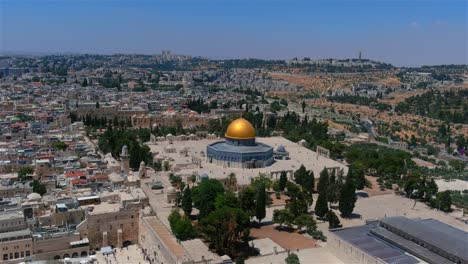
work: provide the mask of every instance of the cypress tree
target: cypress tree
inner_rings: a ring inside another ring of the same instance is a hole
[[[339,202],[339,209],[341,213],[344,217],[347,217],[351,215],[354,209],[357,198],[355,193],[356,189],[354,183],[352,179],[347,179],[341,190]]]
[[[320,174],[320,176],[319,181],[317,185],[317,190],[319,194],[324,193],[326,193],[328,188],[329,180],[329,174],[327,168],[324,168]]]
[[[182,200],[182,208],[186,216],[188,216],[191,214],[192,208],[192,200],[191,189],[187,186],[184,191],[183,197]]]
[[[284,191],[285,188],[287,184],[287,176],[285,171],[282,171],[280,176],[279,183],[279,187],[280,191]]]
[[[319,193],[319,194],[315,207],[315,214],[320,217],[322,218],[326,215],[328,211],[327,198],[326,193]]]
[[[304,165],[301,165],[299,169],[294,172],[294,179],[297,184],[303,186],[305,179],[306,178],[308,173],[307,172],[306,167],[305,169]]]
[[[315,185],[315,180],[313,171],[309,170],[308,169],[307,174],[304,180],[304,186],[303,184],[304,191],[311,193],[313,192]]]
[[[362,166],[356,164],[352,164],[349,168],[347,176],[347,178],[352,179],[356,182],[355,183],[356,189],[361,190],[366,186],[366,182],[364,168],[363,170]]]
[[[338,228],[342,226],[339,220],[339,219],[334,212],[330,210],[327,214],[327,218],[329,223],[329,229]]]
[[[265,184],[262,182],[261,182],[257,185],[256,196],[256,217],[260,223],[263,218],[265,218],[266,214],[266,197]]]

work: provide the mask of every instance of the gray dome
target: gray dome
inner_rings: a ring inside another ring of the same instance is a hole
[[[200,179],[207,179],[210,177],[205,173],[204,173],[200,175]]]
[[[284,146],[283,145],[279,145],[276,150],[278,151],[276,152],[286,152],[286,150]]]
[[[166,189],[166,193],[169,194],[175,194],[177,192],[175,188],[171,186],[172,187],[169,187]]]
[[[28,195],[27,198],[28,200],[32,201],[41,200],[42,198],[40,194],[36,193],[32,193]]]

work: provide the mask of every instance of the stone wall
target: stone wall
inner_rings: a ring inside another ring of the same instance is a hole
[[[332,253],[339,258],[345,263],[350,263],[371,264],[383,264],[386,263],[376,258],[369,255],[353,245],[343,240],[331,232],[330,231],[327,237],[327,246]]]
[[[151,263],[191,263],[187,261],[182,262],[176,257],[172,251],[168,246],[163,240],[155,229],[154,222],[160,223],[161,228],[167,228],[163,226],[155,216],[149,216],[141,219],[140,224],[140,229],[139,244],[146,253],[148,257],[151,261]]]

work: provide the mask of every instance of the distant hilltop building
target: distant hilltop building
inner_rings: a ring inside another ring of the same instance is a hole
[[[181,62],[182,61],[190,60],[193,58],[189,55],[178,55],[172,54],[170,50],[162,50],[161,54],[156,55],[155,57],[158,61],[163,62],[177,61]]]
[[[359,53],[359,59],[315,59],[315,60],[308,58],[298,59],[300,58],[294,58],[288,61],[288,64],[292,65],[297,64],[305,64],[319,66],[324,66],[347,67],[368,67],[375,68],[383,63],[373,61],[366,59],[362,59],[361,55],[363,54]]]

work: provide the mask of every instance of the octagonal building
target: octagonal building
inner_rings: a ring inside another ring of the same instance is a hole
[[[249,121],[241,117],[233,121],[228,127],[225,134],[225,140],[213,143],[207,146],[207,161],[224,167],[243,168],[260,168],[270,166],[274,161],[274,153],[273,148],[265,144],[256,141],[256,133],[254,127]]]

